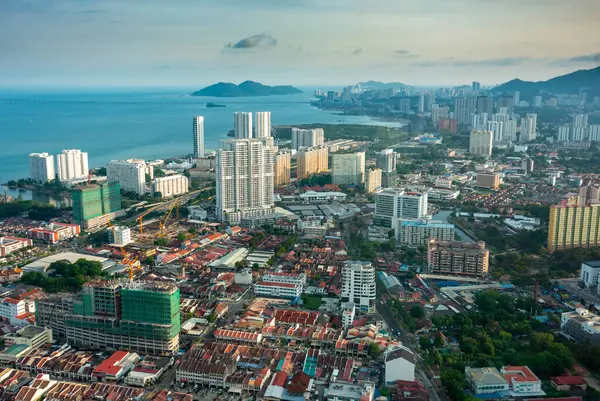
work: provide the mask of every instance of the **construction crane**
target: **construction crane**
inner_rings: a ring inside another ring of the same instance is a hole
[[[109,219],[108,224],[108,225],[112,232],[113,237],[112,240],[114,244],[116,241],[115,228]]]
[[[171,205],[171,206],[168,211],[168,212],[165,217],[164,220],[159,220],[159,233],[160,237],[165,235],[164,229],[165,230],[168,220],[172,212],[175,207],[177,210],[176,215],[178,216],[179,205],[177,201]]]

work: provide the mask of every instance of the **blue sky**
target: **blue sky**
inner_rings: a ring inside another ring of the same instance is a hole
[[[470,83],[473,79],[491,85],[515,78],[538,80],[580,69],[600,66],[600,0],[206,0],[0,0],[0,85],[101,86],[105,85],[198,87],[220,81],[239,82],[248,78],[270,84],[319,85],[344,85],[366,80],[399,81],[416,85]]]

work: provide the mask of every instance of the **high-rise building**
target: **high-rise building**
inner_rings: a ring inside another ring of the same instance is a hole
[[[419,113],[423,113],[425,110],[425,96],[424,94],[420,94],[418,100],[418,111]]]
[[[454,117],[459,123],[466,124],[471,124],[471,115],[476,113],[477,105],[477,97],[460,97],[455,99],[454,110]]]
[[[271,112],[267,111],[265,112],[255,112],[255,123],[254,138],[271,138]]]
[[[189,179],[185,176],[181,174],[176,174],[174,175],[170,175],[168,176],[155,178],[152,182],[152,193],[155,195],[159,193],[162,198],[166,198],[184,194],[189,191]]]
[[[247,138],[221,141],[221,148],[217,152],[216,185],[216,213],[219,220],[232,224],[239,224],[242,218],[256,218],[271,215],[273,211],[274,201],[274,159],[273,148],[264,144],[260,139]]]
[[[452,241],[446,241],[435,239],[430,239],[428,245],[428,272],[435,274],[443,274],[471,276],[484,276],[488,274],[489,260],[489,252],[484,241],[479,241],[475,243]]]
[[[324,144],[324,131],[322,128],[310,129],[306,129],[292,128],[292,149],[301,150],[299,149],[321,146]]]
[[[588,114],[576,114],[573,116],[573,120],[571,136],[571,140],[576,141],[582,141],[587,138],[588,120]]]
[[[336,185],[357,185],[364,182],[365,170],[365,152],[332,154],[332,183]]]
[[[492,152],[493,145],[493,134],[491,131],[481,130],[472,130],[470,134],[469,151],[471,154],[485,156],[491,156]]]
[[[146,354],[169,355],[176,353],[179,349],[180,315],[180,294],[177,286],[158,281],[146,281],[113,280],[109,281],[93,281],[85,284],[82,293],[78,295],[66,294],[50,296],[36,300],[36,323],[43,327],[52,327],[53,334],[73,346],[86,349],[129,350]]]
[[[477,173],[476,182],[476,186],[496,190],[500,187],[500,175],[496,173]]]
[[[491,117],[493,114],[494,103],[494,99],[490,97],[486,96],[479,96],[477,99],[477,113],[481,114],[484,113]]]
[[[252,129],[253,127],[252,116],[252,112],[235,112],[234,117],[234,126],[235,138],[238,139],[253,138],[253,133]]]
[[[365,193],[374,193],[377,189],[381,187],[382,183],[382,169],[378,168],[373,169],[366,170],[365,185]]]
[[[280,151],[275,155],[274,170],[274,186],[280,186],[289,184],[291,180],[291,151]]]
[[[487,126],[488,121],[488,117],[489,117],[487,113],[475,113],[471,115],[471,127],[472,129],[476,129],[485,130]]]
[[[193,119],[193,144],[194,148],[193,154],[194,158],[201,158],[205,157],[205,152],[204,129],[204,116],[194,116]]]
[[[110,181],[99,184],[94,184],[76,188],[72,190],[73,210],[73,220],[85,228],[89,228],[95,226],[94,222],[104,216],[109,220],[115,217],[115,213],[121,210],[122,202],[119,183],[114,181]],[[98,223],[103,225],[104,221],[99,220]]]
[[[75,149],[63,150],[57,157],[57,173],[60,181],[67,181],[73,179],[87,178],[89,172],[88,159],[88,153]]]
[[[532,104],[532,107],[537,108],[543,107],[542,106],[542,96],[537,95],[539,96],[534,96]]]
[[[381,151],[376,154],[376,166],[381,169],[383,173],[388,173],[396,171],[397,159],[397,155],[393,149],[389,148]]]
[[[131,228],[124,226],[115,226],[107,228],[109,242],[120,246],[124,246],[132,242],[131,232]]]
[[[435,94],[433,93],[427,93],[425,97],[425,111],[430,112],[432,111],[432,108],[436,101]]]
[[[491,131],[493,134],[493,143],[499,143],[503,141],[504,140],[503,135],[504,131],[503,126],[503,122],[499,121],[488,121],[487,124],[487,131]]]
[[[399,100],[399,109],[400,113],[405,114],[410,114],[411,108],[411,104],[410,99],[407,98],[403,98]]]
[[[550,215],[548,231],[548,251],[553,252],[557,250],[576,248],[587,248],[600,246],[600,204],[591,204],[587,205],[555,205],[550,207]]]
[[[516,91],[514,92],[513,93],[513,103],[514,107],[519,107],[520,101],[520,91]]]
[[[353,302],[360,311],[369,313],[375,311],[376,293],[375,269],[370,262],[356,261],[347,261],[345,265],[342,269],[342,287],[341,296],[342,302]]]
[[[437,125],[438,121],[443,119],[447,119],[449,115],[449,107],[447,106],[439,106],[441,105],[433,104],[431,110],[431,118],[434,125]]]
[[[512,109],[514,105],[513,101],[513,97],[512,96],[510,97],[501,97],[497,98],[497,103],[498,113],[508,114],[512,114]]]
[[[537,114],[533,113],[529,113],[521,119],[521,124],[520,131],[521,135],[520,138],[520,142],[527,142],[535,140],[537,136]]]
[[[512,119],[505,122],[503,122],[503,138],[505,142],[515,142],[517,139],[517,121]]]
[[[597,203],[600,203],[600,181],[595,180],[591,179],[585,179],[579,189],[578,204],[581,205]]]
[[[107,166],[107,179],[110,181],[119,181],[122,190],[134,192],[139,195],[144,195],[146,192],[146,177],[147,173],[152,179],[153,173],[153,167],[146,164],[143,160],[133,159],[129,159],[127,160],[112,160]]]
[[[571,137],[570,133],[571,127],[568,125],[558,126],[557,139],[557,141],[563,142],[567,142],[570,141]]]
[[[593,124],[588,126],[588,137],[589,141],[591,141],[600,142],[600,124]]]
[[[395,230],[395,237],[402,245],[406,245],[412,247],[416,247],[428,244],[429,239],[433,238],[435,239],[447,241],[454,241],[456,232],[454,225],[445,223],[443,221],[439,221],[419,219],[401,219]]]
[[[427,193],[413,192],[409,192],[402,188],[386,188],[379,191],[375,194],[375,212],[373,218],[373,224],[376,226],[391,229],[396,229],[399,219],[422,219],[427,215],[428,209],[428,197]]]
[[[55,179],[54,157],[46,153],[29,153],[30,165],[30,178],[37,182],[45,183],[51,180]]]
[[[299,180],[307,178],[311,175],[314,174],[326,172],[329,170],[328,156],[329,156],[328,148],[324,146],[319,147],[304,149],[297,153],[297,164],[296,175]]]
[[[476,94],[478,94],[480,92],[480,88],[481,84],[479,82],[473,81],[472,84],[472,91]]]
[[[527,158],[525,158],[521,160],[521,169],[527,174],[532,173],[534,169],[534,160]]]

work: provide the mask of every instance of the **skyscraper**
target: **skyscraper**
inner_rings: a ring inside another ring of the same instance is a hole
[[[255,123],[254,138],[267,138],[271,137],[271,112],[268,111],[264,112],[255,112]]]
[[[503,122],[499,121],[488,121],[487,124],[487,129],[488,131],[492,131],[493,135],[493,143],[498,143],[503,141],[503,132],[504,134],[503,126]]]
[[[503,123],[503,138],[505,142],[512,142],[516,141],[517,137],[517,121],[511,119],[504,122]]]
[[[365,174],[366,178],[365,179],[365,193],[374,193],[377,189],[381,187],[382,181],[382,171],[380,168],[368,169]]]
[[[425,111],[430,112],[432,111],[432,108],[436,101],[435,94],[433,93],[428,93],[425,98]]]
[[[328,148],[322,145],[321,147],[309,148],[301,150],[297,153],[297,164],[296,175],[298,179],[304,179],[313,174],[325,172],[329,170],[328,156],[329,156]]]
[[[30,178],[38,182],[44,183],[49,181],[55,179],[54,157],[46,153],[32,153],[29,155],[30,163]]]
[[[217,152],[216,183],[216,213],[219,220],[232,224],[239,224],[243,218],[257,218],[272,214],[274,203],[274,159],[273,148],[264,144],[260,139],[247,138],[221,141],[221,148]]]
[[[469,151],[471,154],[485,156],[491,156],[492,152],[493,144],[493,134],[491,131],[483,130],[471,130],[470,136],[469,147]]]
[[[455,99],[454,110],[454,118],[460,123],[465,124],[469,124],[471,120],[471,115],[475,113],[477,108],[477,97],[460,97]]]
[[[558,126],[557,139],[557,141],[563,142],[567,142],[571,140],[570,131],[571,127],[568,125]]]
[[[513,103],[514,107],[519,107],[520,101],[520,91],[516,91],[514,92],[513,93]]]
[[[591,141],[600,142],[600,124],[593,124],[588,126],[588,137],[589,141]]]
[[[292,149],[300,150],[301,148],[308,147],[306,148],[321,146],[324,142],[324,131],[322,128],[308,129],[301,129],[293,127],[292,130]]]
[[[365,151],[361,152],[352,153],[332,154],[332,183],[338,185],[357,185],[364,182],[365,174]]]
[[[383,150],[376,154],[376,167],[381,168],[383,173],[388,173],[396,171],[397,159],[397,155],[392,148],[388,148]]]
[[[408,192],[401,188],[385,188],[375,194],[375,212],[373,218],[373,224],[378,227],[382,227],[390,229],[396,229],[399,219],[421,219],[427,215],[428,207],[428,197],[427,193],[413,192]]]
[[[235,112],[234,117],[234,125],[235,137],[236,139],[253,138],[252,127],[253,127],[252,120],[252,113],[248,112]]]
[[[205,157],[204,124],[204,116],[194,116],[193,119],[193,142],[194,150],[193,152],[194,158],[200,158]]]
[[[494,102],[493,98],[486,96],[479,96],[477,99],[477,113],[481,114],[484,113],[491,117],[493,113],[493,110]]]
[[[449,107],[447,106],[442,106],[435,104],[433,104],[431,110],[431,118],[434,125],[437,125],[438,121],[442,119],[447,119],[449,115]]]
[[[539,96],[534,96],[532,104],[532,107],[538,108],[542,107],[542,96],[541,96],[537,95]]]
[[[286,185],[290,183],[291,177],[291,151],[280,151],[275,155],[274,172],[274,186]]]
[[[72,149],[70,150],[63,150],[61,154],[57,155],[57,172],[60,181],[67,181],[73,179],[86,178],[89,172],[88,161],[88,154],[77,149]]]
[[[474,81],[472,83],[472,90],[475,94],[479,94],[480,90],[480,85],[482,85],[478,82]]]
[[[109,181],[119,181],[122,190],[134,192],[139,195],[143,195],[147,192],[146,185],[146,174],[153,170],[152,166],[148,166],[143,160],[133,159],[126,160],[112,160],[107,166],[107,177]],[[151,176],[153,174],[147,174]]]
[[[588,125],[588,114],[575,114],[573,117],[573,122],[572,126],[571,139],[574,141],[582,141],[588,137],[587,133]]]
[[[411,104],[410,99],[404,98],[402,99],[400,99],[399,102],[398,106],[400,113],[405,114],[410,114]]]
[[[520,138],[520,142],[527,142],[535,140],[537,135],[537,114],[533,113],[529,113],[521,119],[521,126],[520,130],[521,134]]]
[[[418,111],[419,113],[423,113],[425,110],[425,96],[424,94],[420,94],[418,100]]]
[[[370,262],[356,261],[347,261],[345,266],[342,269],[342,285],[341,298],[343,302],[353,302],[360,311],[367,312],[375,312],[376,292],[375,269]]]

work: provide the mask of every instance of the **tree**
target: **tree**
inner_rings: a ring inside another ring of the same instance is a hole
[[[549,333],[534,333],[531,338],[530,342],[530,346],[531,346],[533,350],[540,352],[549,349],[554,342],[554,338],[553,334]]]
[[[441,381],[449,397],[454,401],[465,401],[465,395],[464,390],[466,386],[466,382],[464,373],[452,368],[441,371]]]
[[[258,263],[253,263],[252,265],[252,269],[254,270],[258,270],[260,267]]]
[[[380,395],[386,397],[388,397],[390,395],[390,391],[387,387],[383,387],[380,391]]]
[[[423,309],[420,305],[414,305],[410,310],[410,314],[413,318],[418,319],[422,318],[425,314],[424,310]]]
[[[154,245],[159,246],[167,246],[168,244],[168,240],[165,238],[161,238],[163,237],[155,239],[154,244]]]
[[[371,342],[369,345],[368,349],[368,353],[373,359],[377,359],[381,354],[381,351],[378,344]]]
[[[178,241],[182,242],[186,240],[187,237],[185,233],[183,232],[179,232],[181,233],[178,233],[177,237]]]
[[[145,260],[145,264],[153,266],[155,262],[155,258],[152,256],[148,256]]]
[[[214,323],[216,320],[216,316],[215,314],[211,314],[207,317],[207,321],[210,323]]]

